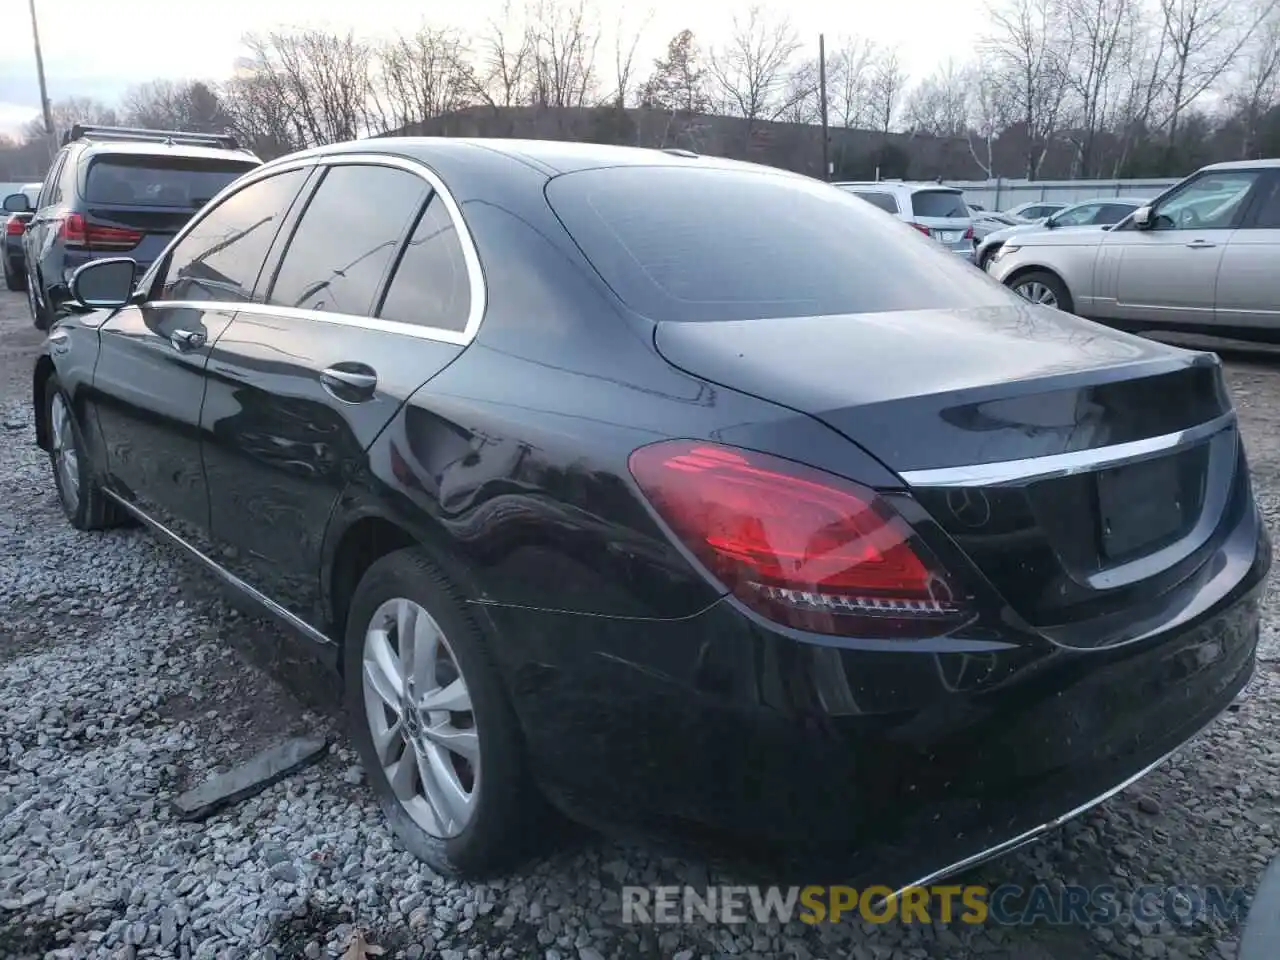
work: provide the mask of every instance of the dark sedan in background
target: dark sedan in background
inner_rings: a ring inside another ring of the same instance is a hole
[[[726,160],[576,143],[394,138],[328,146],[268,163],[225,190],[188,224],[139,282],[128,258],[84,265],[70,281],[78,309],[51,333],[33,379],[37,431],[69,522],[85,530],[140,519],[319,646],[344,675],[352,735],[391,825],[406,846],[443,873],[485,874],[527,850],[544,802],[588,823],[724,848],[777,871],[896,885],[929,881],[1014,847],[1117,792],[1185,743],[1229,705],[1254,671],[1261,586],[1272,559],[1218,359],[1128,336],[1026,301],[860,199],[800,175]]]
[[[25,258],[23,240],[26,228],[33,215],[29,212],[8,213],[4,218],[5,230],[3,254],[3,270],[6,287],[11,291],[22,291],[26,289]],[[24,184],[19,193],[25,196],[30,206],[33,210],[42,185],[40,182]]]

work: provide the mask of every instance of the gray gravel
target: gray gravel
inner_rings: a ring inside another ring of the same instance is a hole
[[[1240,931],[1203,922],[1184,930],[1124,922],[1104,929],[881,926],[690,926],[650,931],[622,925],[619,915],[620,884],[733,882],[702,865],[589,838],[503,882],[480,885],[445,882],[395,848],[340,731],[334,684],[269,624],[234,611],[202,572],[139,530],[88,536],[71,530],[59,513],[46,459],[34,448],[28,397],[31,355],[38,341],[19,296],[0,294],[0,957],[332,958],[357,924],[393,958],[607,960],[614,958],[948,958],[980,956],[1012,960],[1091,960],[1097,956],[1230,959]],[[1274,596],[1269,601],[1263,668],[1240,706],[1138,787],[1044,841],[980,870],[973,880],[993,886],[1003,882],[1253,884],[1276,851],[1276,814],[1280,807],[1280,742],[1272,720],[1280,694],[1280,638]],[[179,823],[167,806],[177,793],[285,735],[327,733],[334,744],[325,760],[202,824]],[[1280,363],[1234,362],[1231,370],[1264,509],[1274,532],[1280,519]]]

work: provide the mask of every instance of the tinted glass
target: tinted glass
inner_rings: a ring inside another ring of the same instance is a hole
[[[656,320],[704,321],[877,312],[1024,303],[939,244],[881,215],[859,198],[807,178],[754,172],[665,167],[621,167],[568,173],[552,179],[547,190],[549,202],[602,277],[632,310]]]
[[[250,185],[228,197],[199,221],[173,251],[158,299],[237,301],[250,299],[257,278],[277,231],[307,174],[306,169],[281,173]]]
[[[895,214],[899,212],[896,200],[892,195],[884,193],[860,192],[855,192],[855,195],[887,212]]]
[[[1128,204],[1104,204],[1092,221],[1095,224],[1109,225],[1117,223],[1132,213],[1136,207]]]
[[[258,165],[241,161],[125,155],[96,156],[89,165],[85,180],[84,197],[90,203],[172,206],[199,208],[235,179]]]
[[[914,216],[932,218],[969,218],[970,214],[963,198],[963,194],[957,191],[930,190],[914,192],[910,198]]]
[[[1243,208],[1245,198],[1262,171],[1239,170],[1208,174],[1195,179],[1161,201],[1153,211],[1153,224],[1158,229],[1223,229],[1230,228]]]
[[[61,165],[65,159],[65,149],[56,156],[45,181],[42,183],[37,205],[37,209],[41,208],[49,203],[55,189]]]
[[[464,331],[470,307],[470,288],[466,264],[456,228],[439,196],[433,196],[417,225],[394,274],[379,314],[380,318],[457,331]]]
[[[414,217],[428,194],[427,184],[414,174],[394,168],[369,165],[338,165],[329,169],[302,216],[278,270],[268,302],[286,307],[369,316],[386,273]]]

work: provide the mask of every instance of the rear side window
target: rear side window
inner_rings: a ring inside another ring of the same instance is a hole
[[[918,217],[937,218],[969,218],[971,214],[965,204],[962,192],[942,190],[924,190],[911,193],[911,201],[913,214]]]
[[[165,277],[156,299],[172,301],[246,301],[250,298],[266,256],[280,226],[308,174],[307,170],[294,170],[272,176],[239,190],[208,212],[175,247],[165,268]]]
[[[255,168],[256,164],[240,161],[177,157],[161,157],[129,154],[109,155],[98,154],[90,160],[84,179],[84,198],[89,203],[180,207],[198,209],[239,176]]]
[[[413,219],[430,191],[424,180],[404,170],[376,165],[335,165],[328,170],[301,218],[280,265],[269,298],[269,303],[293,308],[367,316],[373,312],[375,298]]]
[[[862,192],[854,191],[855,195],[865,201],[889,213],[897,214],[899,210],[896,198],[889,194],[878,192]]]
[[[469,275],[456,227],[439,195],[433,195],[417,224],[393,276],[379,314],[380,318],[459,332],[464,331],[471,306]]]
[[[550,204],[600,275],[629,309],[658,321],[708,321],[1024,304],[1016,295],[994,283],[935,242],[874,211],[863,200],[808,178],[746,171],[676,167],[616,167],[563,174],[551,180],[546,191]]]

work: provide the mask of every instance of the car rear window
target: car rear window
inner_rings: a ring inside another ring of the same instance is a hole
[[[574,172],[553,178],[547,188],[548,201],[592,265],[625,305],[640,314],[658,321],[713,321],[1022,304],[1020,299],[909,226],[882,215],[856,196],[809,178],[761,172],[683,167],[617,167]]]
[[[96,156],[91,162],[85,176],[84,199],[91,203],[169,206],[199,208],[228,184],[258,165],[242,161],[199,158],[122,155]]]
[[[962,192],[945,190],[922,190],[911,193],[911,202],[914,215],[919,217],[942,218],[969,218],[971,214],[965,204]]]

